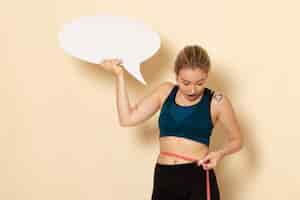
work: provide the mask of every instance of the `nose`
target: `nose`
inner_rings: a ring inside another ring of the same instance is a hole
[[[192,92],[189,94],[193,95],[195,93],[195,89],[196,88],[192,87]]]

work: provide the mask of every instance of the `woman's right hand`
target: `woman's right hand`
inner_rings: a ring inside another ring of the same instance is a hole
[[[123,69],[121,65],[122,64],[122,60],[120,59],[105,59],[98,65],[101,67],[105,70],[111,72],[115,74],[113,75],[118,75],[123,72]]]

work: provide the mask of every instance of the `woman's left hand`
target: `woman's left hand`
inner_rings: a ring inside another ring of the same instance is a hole
[[[217,152],[215,151],[213,152],[208,153],[205,157],[197,161],[197,164],[198,166],[202,165],[205,170],[208,170],[216,167],[218,162],[224,157],[222,156],[221,152]]]

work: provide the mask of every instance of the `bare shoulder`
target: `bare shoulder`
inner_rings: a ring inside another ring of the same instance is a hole
[[[170,81],[166,81],[162,83],[161,83],[159,87],[158,86],[159,90],[161,102],[161,106],[163,104],[166,99],[169,95],[171,91],[175,85],[176,84]]]
[[[217,104],[219,104],[224,101],[225,95],[223,92],[216,90],[215,90],[213,94],[212,101],[212,103]]]
[[[229,107],[231,107],[231,103],[230,100],[226,94],[223,93],[225,92],[220,91],[216,91],[218,90],[214,91],[212,99],[212,103],[217,111],[219,112]]]

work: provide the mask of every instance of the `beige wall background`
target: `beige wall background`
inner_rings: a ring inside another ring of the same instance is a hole
[[[240,122],[245,143],[244,148],[239,152],[226,157],[218,165],[216,171],[223,200],[282,199],[298,199],[300,195],[300,163],[298,155],[300,138],[298,118],[299,110],[299,62],[300,29],[298,23],[300,2],[290,0],[282,1],[261,0],[243,1],[205,1],[201,0],[193,1],[145,1],[137,0],[115,1],[92,0],[80,1],[11,1],[2,2],[0,16],[1,27],[0,48],[0,85],[1,93],[0,136],[0,199],[11,200],[35,200],[70,199],[74,200],[123,199],[150,199],[152,190],[154,167],[159,150],[158,113],[149,120],[138,126],[125,128],[118,125],[115,90],[115,79],[113,75],[92,64],[85,63],[68,56],[58,46],[58,34],[63,24],[81,16],[105,13],[134,17],[143,21],[153,27],[161,35],[162,47],[153,57],[142,64],[142,73],[149,84],[145,86],[126,73],[126,82],[131,103],[140,99],[160,83],[167,80],[175,81],[173,70],[173,62],[178,51],[186,44],[198,44],[207,49],[212,61],[212,70],[209,77],[208,87],[224,92],[231,99]],[[214,129],[211,146],[211,151],[224,145],[226,132],[220,125]]]

